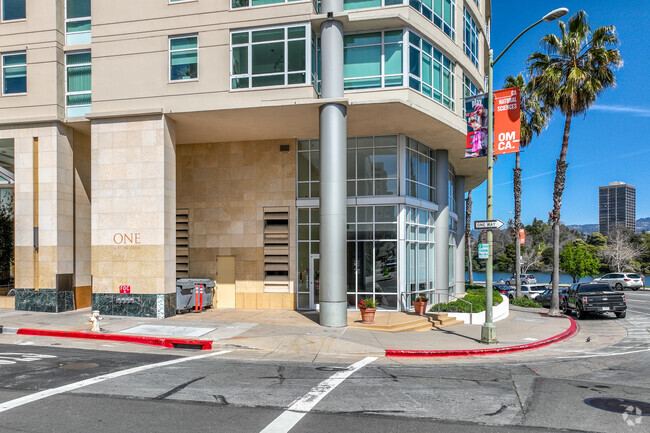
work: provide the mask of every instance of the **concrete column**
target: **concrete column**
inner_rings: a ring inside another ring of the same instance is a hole
[[[175,314],[175,229],[176,207],[176,161],[174,123],[161,114],[131,118],[93,119],[92,124],[92,186],[93,196],[91,208],[92,222],[91,246],[93,283],[92,306],[103,314],[124,315],[148,317],[167,317]],[[119,293],[120,286],[130,286],[130,293]]]
[[[16,309],[53,312],[60,312],[73,309],[72,280],[74,269],[73,223],[74,207],[73,184],[73,131],[60,123],[49,123],[1,132],[2,139],[8,134],[14,139],[15,171],[15,286],[18,290],[16,297]],[[57,296],[56,289],[65,290],[63,294]]]
[[[465,251],[466,247],[465,230],[465,176],[456,176],[455,193],[456,211],[458,218],[456,241],[456,267],[454,295],[465,293]]]
[[[438,293],[448,293],[449,285],[449,255],[448,251],[449,243],[449,210],[448,187],[449,172],[448,161],[448,150],[436,150],[435,177],[435,197],[438,210],[435,215],[435,269],[434,273],[435,283],[435,288]],[[444,302],[449,298],[443,295],[438,299],[433,300],[436,302]]]
[[[346,145],[347,130],[346,107],[339,103],[324,103],[320,109],[320,243],[320,324],[329,327],[341,327],[347,325],[346,272],[347,259],[346,238]],[[333,19],[333,13],[343,11],[343,0],[323,0],[322,5],[322,12],[328,15],[328,19],[321,26],[322,99],[343,98],[343,23]]]

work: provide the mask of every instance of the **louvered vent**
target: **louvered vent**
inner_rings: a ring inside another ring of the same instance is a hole
[[[189,278],[189,209],[178,209],[176,213],[176,278]]]
[[[289,285],[289,207],[268,207],[264,209],[264,283],[265,289],[288,289]]]

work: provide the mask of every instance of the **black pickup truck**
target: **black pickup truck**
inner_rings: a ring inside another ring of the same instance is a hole
[[[579,319],[584,319],[588,313],[592,312],[597,313],[613,312],[617,318],[625,318],[627,307],[624,294],[620,293],[616,293],[608,283],[590,282],[592,283],[577,283],[572,285],[565,295],[563,305],[564,313],[568,315],[571,310],[575,310]]]

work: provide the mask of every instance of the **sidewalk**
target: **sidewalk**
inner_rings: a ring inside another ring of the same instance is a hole
[[[455,353],[450,356],[487,354],[472,352],[499,349],[524,345],[522,350],[534,349],[539,342],[558,336],[568,338],[574,333],[568,332],[576,325],[568,318],[552,318],[542,315],[546,310],[511,307],[509,318],[496,322],[498,344],[487,345],[480,343],[481,325],[456,325],[444,328],[390,333],[373,330],[373,325],[360,325],[360,312],[348,311],[348,324],[356,324],[345,328],[325,328],[318,325],[318,313],[281,310],[216,309],[180,315],[164,319],[112,316],[104,316],[101,322],[102,338],[110,339],[134,336],[210,341],[213,350],[227,349],[248,352],[254,357],[267,357],[271,355],[295,356],[299,358],[320,355],[343,356],[386,356],[401,351],[471,351],[467,353]],[[0,343],[11,337],[18,338],[26,335],[10,335],[18,329],[52,330],[89,333],[90,327],[88,320],[90,308],[70,312],[55,314],[0,309],[0,326],[4,327],[4,333],[0,335]],[[386,322],[384,315],[391,315],[394,321],[399,315],[413,317],[412,313],[379,312],[376,318],[377,323]],[[102,342],[93,340],[99,349]]]

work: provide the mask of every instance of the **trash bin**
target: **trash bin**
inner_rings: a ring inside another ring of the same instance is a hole
[[[195,291],[197,286],[203,285],[203,298],[202,309],[213,307],[215,285],[215,281],[208,279],[185,278],[183,279],[177,279],[176,288],[176,309],[177,313],[186,312],[194,310],[196,303],[196,298]]]

